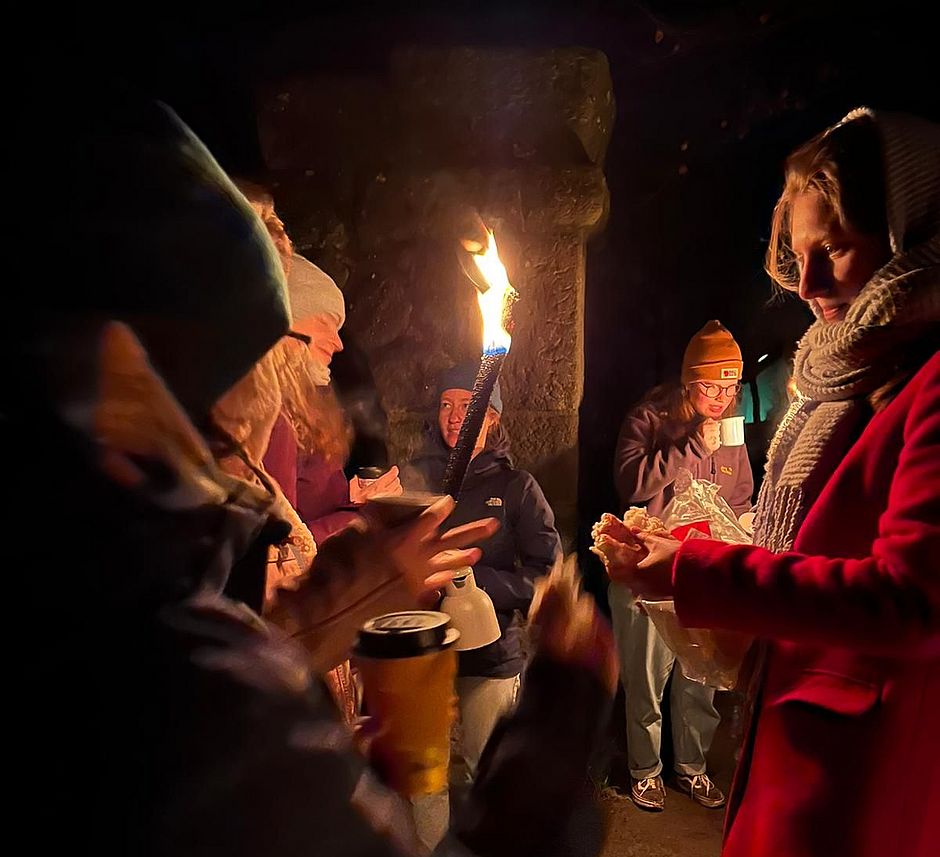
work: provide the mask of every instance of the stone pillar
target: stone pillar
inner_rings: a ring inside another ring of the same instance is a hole
[[[262,145],[279,208],[299,249],[331,273],[345,290],[349,312],[347,331],[366,352],[390,421],[390,445],[397,460],[405,460],[420,444],[422,424],[434,411],[434,378],[449,365],[480,355],[480,324],[473,287],[460,270],[458,239],[470,233],[476,214],[495,232],[500,252],[519,295],[513,344],[502,375],[505,416],[517,464],[537,476],[554,508],[566,544],[572,544],[576,528],[578,410],[583,387],[583,310],[586,238],[604,224],[609,197],[601,168],[615,110],[605,55],[585,49],[533,50],[404,49],[393,54],[387,78],[296,78],[262,94],[258,112]]]

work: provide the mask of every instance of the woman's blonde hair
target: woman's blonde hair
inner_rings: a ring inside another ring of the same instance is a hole
[[[268,233],[284,264],[285,274],[289,273],[290,258],[293,252],[293,246],[283,223],[275,211],[273,195],[265,187],[255,182],[241,178],[232,178],[233,183],[256,211],[267,229]]]
[[[306,346],[286,336],[277,342],[233,388],[218,401],[213,410],[213,420],[225,435],[241,447],[253,465],[260,465],[277,417],[282,414],[292,427],[300,448],[305,452],[319,454],[328,459],[343,461],[348,454],[350,429],[342,409],[329,387],[318,387],[310,370],[310,358]]]
[[[253,452],[251,439],[266,430],[274,401],[280,402],[280,411],[294,430],[299,446],[304,452],[319,454],[328,459],[344,461],[348,455],[351,431],[348,421],[331,388],[318,385],[311,370],[309,349],[296,340],[288,337],[282,339],[258,362],[250,373],[216,407],[216,419],[232,439]],[[274,199],[269,190],[261,184],[242,178],[233,178],[234,184],[256,210],[265,225],[281,259],[285,274],[289,274],[293,246],[284,226],[274,208]]]
[[[799,270],[791,244],[791,215],[794,198],[808,191],[814,191],[820,195],[836,221],[861,233],[887,236],[886,200],[881,147],[874,121],[870,116],[862,115],[819,134],[791,154],[786,161],[784,189],[774,209],[765,269],[775,284],[784,289],[795,291],[799,282]]]
[[[330,386],[319,386],[311,370],[312,357],[307,346],[295,339],[285,338],[272,352],[272,359],[282,398],[281,411],[293,429],[301,449],[305,452],[318,454],[329,460],[344,463],[349,453],[351,427],[343,409]]]

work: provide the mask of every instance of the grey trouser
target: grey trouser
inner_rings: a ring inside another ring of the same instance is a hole
[[[520,676],[506,678],[457,677],[457,691],[460,715],[458,748],[471,776],[475,775],[483,750],[499,719],[513,708],[520,686]]]
[[[677,773],[692,776],[706,771],[706,756],[721,718],[713,705],[714,690],[686,678],[676,666],[674,653],[666,646],[648,617],[640,611],[630,590],[620,584],[610,584],[609,599],[620,661],[621,680],[625,691],[628,760],[631,776],[637,780],[660,775],[662,771],[661,752],[662,715],[661,704],[668,677],[673,676],[670,699],[675,766]]]
[[[458,751],[463,758],[471,775],[475,774],[484,748],[498,720],[513,708],[520,685],[520,676],[508,678],[458,677],[456,685],[460,715],[457,746]],[[449,826],[449,790],[436,794],[412,799],[415,822],[419,838],[430,851],[441,841]]]

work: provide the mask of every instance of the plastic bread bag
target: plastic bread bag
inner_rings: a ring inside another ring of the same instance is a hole
[[[664,641],[675,654],[683,674],[688,679],[719,690],[732,690],[736,687],[741,663],[752,642],[752,637],[735,632],[707,629],[686,628],[678,621],[673,600],[657,601],[640,600],[640,603]]]
[[[677,538],[683,540],[692,529],[707,537],[734,544],[752,544],[752,537],[740,524],[736,515],[728,504],[719,494],[720,486],[708,481],[693,478],[688,470],[682,470],[674,483],[675,492],[673,498],[664,510],[663,518],[666,528]]]
[[[722,690],[731,690],[736,686],[741,663],[752,641],[752,637],[729,631],[689,628],[681,625],[676,614],[673,600],[640,602],[662,638],[674,653],[686,678]],[[753,539],[739,523],[732,509],[719,494],[719,486],[709,481],[694,479],[688,471],[683,471],[677,480],[675,495],[663,513],[664,524],[673,536],[681,540],[692,538],[711,538],[734,544],[750,544]]]

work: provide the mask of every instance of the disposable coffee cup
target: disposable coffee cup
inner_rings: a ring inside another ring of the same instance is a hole
[[[728,446],[732,447],[744,445],[745,441],[744,432],[744,426],[745,420],[744,416],[732,416],[721,419],[719,423],[721,442],[723,446]]]
[[[456,709],[455,685],[457,658],[455,646],[460,634],[451,627],[449,617],[437,611],[409,611],[383,615],[370,620],[360,630],[352,661],[361,674],[366,711],[375,721],[375,734],[370,751],[373,763],[387,784],[401,795],[411,797],[439,793],[447,787],[450,749],[450,735]]]
[[[400,495],[394,496],[381,496],[368,499],[362,508],[362,513],[367,520],[375,521],[384,526],[397,526],[411,521],[444,496],[425,492],[405,492]]]

